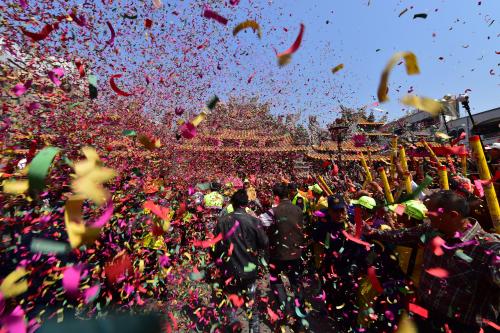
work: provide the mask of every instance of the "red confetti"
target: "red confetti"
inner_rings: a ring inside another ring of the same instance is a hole
[[[23,34],[29,37],[34,41],[40,41],[48,37],[49,34],[58,27],[58,23],[53,23],[55,24],[49,24],[45,25],[43,29],[38,33],[31,32],[26,30],[22,27],[21,28]]]
[[[299,48],[301,44],[305,27],[304,24],[301,23],[300,27],[300,31],[295,41],[290,48],[283,52],[278,54],[277,57],[279,58],[281,57],[290,55],[296,52]]]
[[[206,8],[203,13],[203,15],[206,19],[207,18],[213,19],[222,24],[225,25],[228,23],[228,20],[222,16],[215,12],[207,8]]]
[[[417,314],[424,318],[428,318],[428,310],[420,306],[413,303],[409,303],[409,311]]]
[[[431,268],[426,270],[427,273],[438,278],[447,278],[449,274],[447,273],[449,272],[442,268],[437,267],[439,268]]]

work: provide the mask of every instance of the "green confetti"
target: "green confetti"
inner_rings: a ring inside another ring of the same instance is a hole
[[[218,96],[215,95],[207,104],[207,108],[210,110],[213,110],[214,109],[216,105],[220,100],[218,97]]]
[[[463,252],[463,250],[459,250],[455,251],[454,255],[463,260],[467,262],[467,263],[471,263],[473,260],[473,258],[472,258]]]
[[[254,271],[256,269],[256,265],[254,263],[250,262],[244,267],[244,272],[246,273]]]
[[[45,186],[45,179],[48,173],[53,160],[60,150],[59,148],[55,147],[46,147],[39,152],[34,158],[30,164],[28,173],[29,187],[30,191],[35,193],[41,191]]]
[[[36,238],[32,240],[30,248],[31,252],[47,254],[62,254],[67,253],[71,250],[69,244],[61,242],[58,242],[50,240]]]
[[[137,135],[136,131],[132,130],[123,130],[122,133],[124,136],[135,136]]]

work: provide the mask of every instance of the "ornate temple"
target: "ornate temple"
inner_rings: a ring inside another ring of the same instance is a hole
[[[301,160],[304,154],[308,150],[308,146],[297,142],[293,137],[295,126],[290,116],[285,120],[272,116],[270,112],[270,104],[260,103],[255,99],[249,101],[230,99],[226,102],[220,102],[216,107],[199,126],[197,136],[190,140],[184,140],[175,147],[176,151],[193,174],[219,178],[229,176],[216,174],[222,169],[233,175],[244,175],[267,172],[273,173],[277,170],[282,170],[286,173],[290,172],[295,160]]]

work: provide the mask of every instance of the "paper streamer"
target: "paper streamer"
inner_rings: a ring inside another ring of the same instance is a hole
[[[111,87],[118,95],[128,97],[128,96],[132,96],[134,94],[126,92],[118,88],[114,80],[116,79],[114,78],[121,78],[122,76],[122,74],[115,74],[111,76],[109,82]]]
[[[53,31],[58,28],[58,23],[53,23],[55,24],[49,24],[45,25],[41,31],[37,33],[31,32],[24,29],[24,27],[20,27],[20,28],[24,35],[25,35],[31,38],[34,42],[40,41],[48,37],[49,34]]]
[[[411,106],[426,112],[430,114],[434,117],[438,116],[442,110],[443,105],[439,102],[430,98],[425,97],[421,97],[413,95],[405,95],[401,100],[402,103],[408,106]]]
[[[298,35],[295,41],[290,48],[285,51],[281,53],[277,54],[279,66],[283,66],[289,63],[291,59],[291,55],[296,52],[299,48],[301,44],[305,27],[301,22],[300,26],[300,30]]]
[[[31,243],[30,247],[30,251],[35,253],[50,254],[64,254],[69,252],[70,248],[69,244],[65,243],[46,239],[34,238]]]
[[[77,296],[79,293],[79,286],[81,277],[82,269],[81,267],[75,266],[68,266],[64,271],[62,280],[62,284],[67,293],[72,296]]]
[[[60,149],[55,147],[46,147],[39,152],[33,159],[29,166],[28,174],[29,188],[31,192],[35,193],[41,191],[45,186],[45,178],[46,178],[54,158],[59,153]]]
[[[408,75],[415,75],[420,73],[418,65],[416,56],[411,52],[398,52],[392,56],[382,73],[381,78],[379,85],[377,94],[379,102],[383,103],[388,100],[387,92],[388,88],[388,81],[390,72],[399,60],[401,58],[403,58],[406,66],[406,71]]]
[[[262,36],[261,29],[259,24],[255,21],[251,20],[247,20],[237,25],[233,30],[233,36],[236,36],[240,31],[248,28],[252,28],[254,31],[255,32],[256,30],[259,40]]]

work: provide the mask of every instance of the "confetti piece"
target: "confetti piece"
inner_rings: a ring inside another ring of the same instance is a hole
[[[332,69],[332,74],[334,74],[344,68],[344,64],[340,64],[338,65],[333,68]]]
[[[161,145],[160,139],[152,137],[148,135],[141,134],[138,137],[139,142],[147,149],[149,150],[153,150],[162,146]]]
[[[124,136],[135,136],[137,135],[136,131],[132,130],[123,130],[122,133]]]
[[[247,20],[237,25],[233,30],[233,36],[236,36],[240,31],[248,28],[252,28],[254,32],[256,31],[259,38],[260,40],[261,36],[261,29],[259,25],[256,21],[251,20]]]
[[[112,25],[108,20],[106,23],[110,31],[111,37],[110,35],[110,39],[105,43],[109,46],[112,46],[114,44],[115,36],[116,35],[114,29]]]
[[[223,239],[223,235],[222,234],[218,234],[216,237],[208,240],[200,241],[194,241],[193,244],[195,247],[199,247],[206,248],[210,247],[214,245]]]
[[[98,284],[84,290],[84,300],[85,304],[88,304],[92,302],[99,296],[100,290],[101,289],[99,284]]]
[[[406,8],[400,12],[398,16],[399,17],[400,17],[405,14],[408,10],[408,8]]]
[[[449,272],[442,268],[437,267],[439,268],[430,268],[425,270],[427,273],[438,278],[443,278],[441,279],[447,278],[449,274],[447,273]]]
[[[416,304],[412,303],[408,303],[409,309],[409,311],[419,315],[424,318],[428,318],[428,310]]]
[[[0,292],[4,298],[9,298],[17,296],[27,291],[28,287],[28,282],[25,278],[29,273],[23,268],[18,268],[7,275],[0,285]]]
[[[235,294],[232,294],[228,297],[231,302],[232,302],[235,307],[239,308],[244,304],[244,300],[243,297],[239,297],[239,296]]]
[[[426,19],[428,15],[425,13],[418,13],[420,14],[415,14],[413,18],[414,19],[419,18]]]
[[[60,86],[62,82],[60,80],[64,75],[64,69],[62,68],[55,68],[48,73],[48,75],[51,81],[58,87]]]
[[[66,230],[68,234],[69,241],[72,248],[77,248],[84,244],[91,244],[98,236],[100,232],[100,228],[87,227],[83,222],[82,208],[84,200],[80,197],[74,196],[68,199],[65,206],[64,216],[65,220]]]
[[[67,293],[72,296],[77,296],[79,293],[79,286],[81,277],[82,269],[81,267],[77,266],[68,266],[64,271],[62,280],[62,284]]]
[[[3,192],[5,193],[17,195],[25,193],[28,189],[29,188],[29,184],[28,180],[5,180],[2,184],[3,188]]]
[[[60,149],[55,147],[46,147],[37,154],[32,161],[29,166],[28,177],[29,183],[29,187],[30,191],[36,193],[42,190],[45,186],[45,180],[49,171],[49,169],[55,156],[59,153]]]
[[[342,230],[342,234],[349,240],[361,245],[365,246],[365,247],[368,251],[371,247],[372,246],[368,243],[362,240],[351,235],[344,230]]]
[[[35,253],[52,254],[64,254],[69,252],[70,248],[69,244],[61,242],[54,241],[46,239],[34,238],[31,243],[30,247],[30,251]]]
[[[118,95],[127,97],[133,95],[132,93],[128,93],[118,88],[114,80],[116,79],[114,78],[121,78],[122,76],[122,74],[115,74],[111,76],[109,80],[110,85],[114,92],[116,92]]]
[[[250,262],[248,264],[244,266],[244,272],[246,273],[251,272],[255,270],[257,266],[254,263]]]
[[[271,322],[272,323],[276,322],[279,318],[279,317],[268,305],[267,309],[267,313]]]
[[[463,250],[458,250],[456,251],[455,251],[454,255],[463,260],[467,262],[467,263],[471,263],[473,260],[473,258],[464,253]]]
[[[291,55],[296,52],[299,48],[301,44],[305,27],[301,22],[299,33],[295,41],[290,48],[285,51],[281,53],[277,54],[279,66],[283,66],[289,63],[291,59]]]
[[[26,30],[22,27],[20,28],[24,35],[30,37],[33,41],[37,42],[43,40],[48,37],[50,33],[58,28],[58,23],[53,23],[55,24],[48,24],[44,26],[42,30],[38,33],[31,32]]]
[[[31,86],[32,82],[33,81],[29,80],[24,83],[19,83],[14,86],[11,90],[12,93],[19,97],[25,93]]]
[[[444,253],[442,249],[442,246],[446,243],[441,237],[437,236],[431,240],[431,241],[430,245],[433,251],[434,255],[438,256],[442,256]]]
[[[417,62],[416,56],[411,52],[398,52],[392,56],[382,73],[377,93],[379,102],[383,103],[388,100],[387,92],[388,88],[388,80],[390,72],[397,63],[402,56],[406,67],[406,71],[408,75],[412,75],[419,74],[420,72]]]
[[[413,95],[405,95],[401,100],[402,103],[406,105],[415,107],[420,110],[427,112],[434,117],[438,116],[443,109],[443,105],[439,102],[435,100],[425,97],[421,97]]]
[[[27,328],[25,314],[24,310],[18,305],[11,313],[1,317],[0,321],[8,333],[27,333]]]
[[[153,7],[156,9],[160,9],[162,6],[162,4],[161,0],[153,0]]]
[[[487,319],[483,318],[482,320],[483,322],[484,323],[494,328],[495,329],[500,331],[500,325],[497,324]]]
[[[224,17],[213,11],[207,8],[205,8],[203,14],[204,17],[207,18],[212,19],[224,25],[228,24],[228,20]]]

